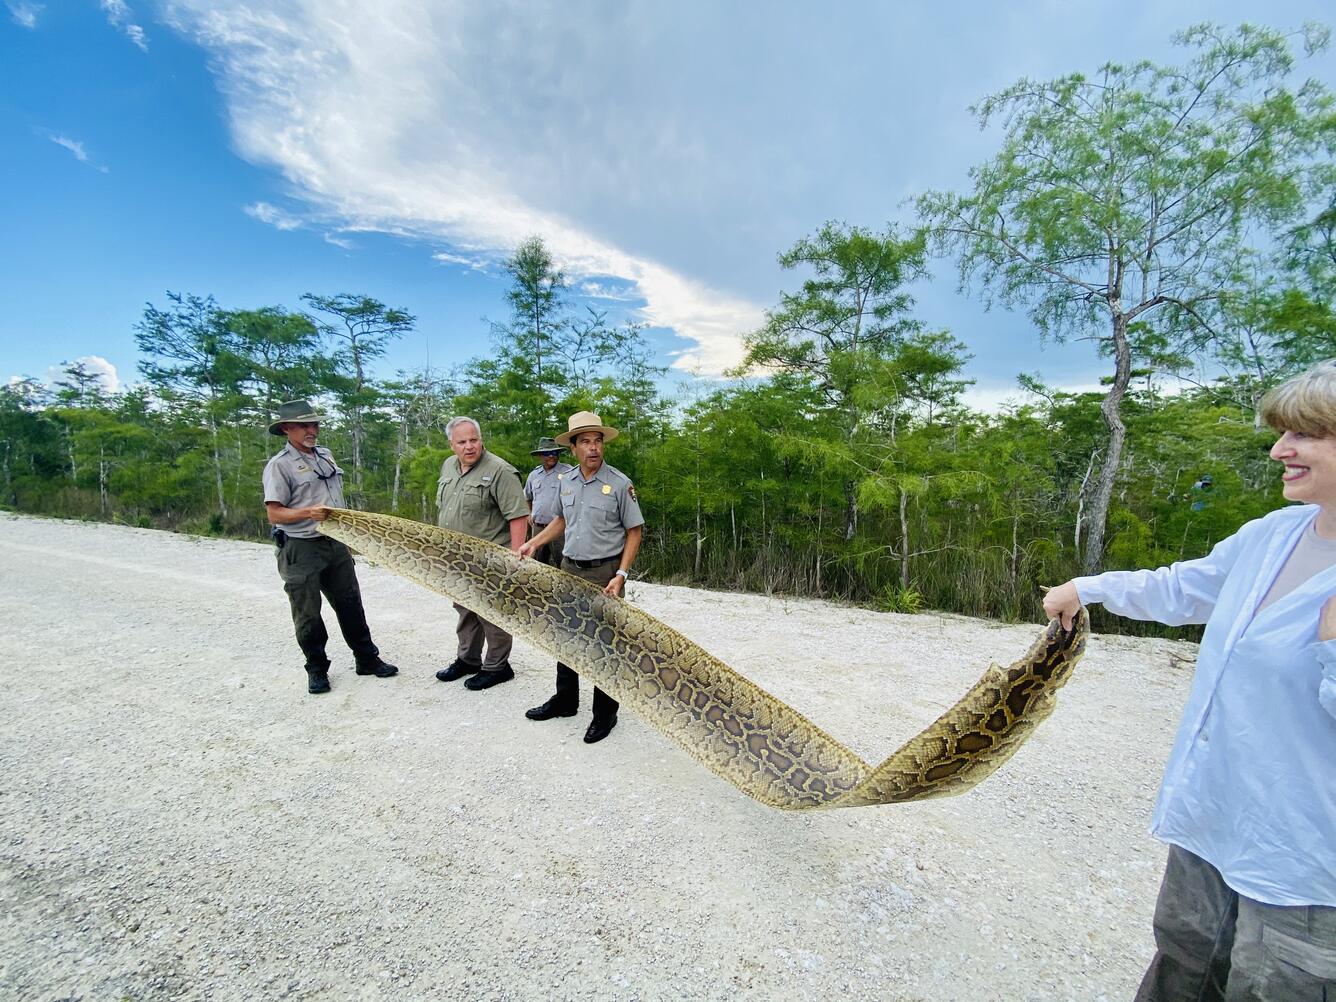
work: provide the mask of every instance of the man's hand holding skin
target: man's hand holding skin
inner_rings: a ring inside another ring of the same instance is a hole
[[[625,578],[619,574],[615,574],[602,591],[608,595],[615,597],[620,597],[624,588]]]
[[[1043,603],[1044,614],[1050,619],[1058,618],[1064,630],[1071,630],[1073,618],[1081,608],[1081,601],[1076,586],[1072,580],[1061,585],[1048,589],[1044,596]],[[1336,613],[1334,613],[1333,628],[1336,629]]]
[[[523,557],[531,557],[539,547],[555,539],[565,531],[565,520],[561,517],[557,517],[540,532],[531,539],[515,548],[514,552]]]
[[[322,521],[327,520],[329,513],[332,509],[328,506],[321,505],[298,508],[291,508],[281,505],[276,502],[266,502],[270,523],[276,525],[284,525],[306,520]]]
[[[1336,639],[1336,596],[1331,596],[1324,604],[1321,611],[1318,628],[1318,637],[1320,641],[1328,641]]]

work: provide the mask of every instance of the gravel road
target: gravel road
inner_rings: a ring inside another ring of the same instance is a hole
[[[514,682],[478,694],[432,677],[453,656],[453,613],[447,600],[365,562],[359,570],[374,638],[402,673],[388,681],[354,676],[350,652],[331,641],[333,693],[310,698],[270,547],[135,529],[0,514],[0,654],[10,679],[0,713],[0,997],[20,999],[639,999],[1118,1000],[1130,997],[1152,950],[1150,921],[1164,850],[1145,833],[1154,793],[1191,675],[1170,657],[1196,653],[1191,643],[1096,637],[1050,720],[999,774],[965,797],[914,805],[787,815],[759,806],[704,770],[628,712],[607,741],[586,747],[587,703],[579,717],[532,723],[522,713],[551,692],[550,658],[517,641]],[[950,616],[885,614],[824,603],[632,583],[630,597],[805,713],[870,760],[879,760],[953,702],[991,662],[1020,656],[1039,629]]]

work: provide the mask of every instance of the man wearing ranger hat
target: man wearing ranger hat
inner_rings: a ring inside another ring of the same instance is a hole
[[[606,594],[620,596],[640,545],[644,522],[634,487],[628,477],[602,461],[604,444],[618,436],[618,430],[604,425],[594,412],[578,412],[569,418],[567,432],[554,438],[555,443],[570,447],[580,465],[562,477],[559,486],[560,513],[544,529],[518,549],[522,556],[531,556],[541,547],[565,535],[561,569],[602,587]],[[570,667],[558,662],[555,694],[544,703],[525,712],[527,717],[536,721],[575,714],[578,708],[579,676]],[[593,718],[583,738],[587,744],[605,739],[617,722],[618,702],[595,686],[593,697]]]
[[[317,523],[327,518],[329,508],[345,508],[341,471],[329,450],[316,445],[322,416],[305,399],[282,403],[268,432],[288,439],[284,449],[268,461],[263,474],[264,503],[277,545],[277,565],[289,600],[297,641],[305,656],[309,694],[330,692],[325,646],[328,636],[321,614],[321,594],[330,599],[344,639],[356,656],[356,674],[387,678],[397,673],[398,668],[383,661],[367,627],[352,555],[344,544],[319,533]]]
[[[543,531],[552,520],[560,514],[559,490],[563,477],[575,468],[558,460],[563,447],[550,437],[541,437],[537,447],[529,453],[540,458],[540,463],[529,474],[524,485],[524,493],[531,506],[529,524],[534,535]],[[541,547],[534,554],[535,558],[554,567],[560,567],[563,543],[560,537]]]

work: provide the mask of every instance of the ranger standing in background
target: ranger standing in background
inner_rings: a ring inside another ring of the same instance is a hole
[[[534,535],[540,533],[561,513],[559,495],[561,480],[575,468],[558,460],[563,448],[553,438],[543,437],[530,455],[538,456],[541,463],[530,472],[524,485],[524,493],[531,506],[529,523]],[[535,559],[555,567],[560,567],[564,540],[559,537],[538,549],[534,554]]]

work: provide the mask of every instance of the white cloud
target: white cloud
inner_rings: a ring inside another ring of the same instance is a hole
[[[993,414],[999,413],[1011,407],[1039,403],[1039,398],[1015,384],[976,384],[963,390],[961,401],[971,409]],[[1092,393],[1107,394],[1109,385],[1100,382],[1070,381],[1066,382],[1045,383],[1052,391],[1071,395]],[[1190,384],[1171,378],[1157,378],[1154,382],[1155,392],[1162,396],[1175,396],[1185,391]],[[1134,390],[1144,390],[1146,386],[1144,379],[1133,383]]]
[[[144,52],[148,51],[147,37],[142,27],[133,20],[134,14],[128,5],[122,0],[100,0],[100,7],[106,13],[108,22],[113,26],[121,29],[130,40],[134,44]]]
[[[245,207],[243,212],[255,219],[282,231],[289,231],[302,228],[304,224],[301,219],[281,208],[266,202],[261,201]]]
[[[675,364],[715,371],[741,356],[739,335],[760,325],[764,307],[808,276],[780,272],[775,255],[831,219],[873,227],[912,215],[902,199],[922,190],[966,185],[969,167],[996,153],[997,130],[979,131],[967,106],[1025,76],[1040,79],[1094,67],[1129,52],[1168,58],[1169,21],[1246,19],[1247,0],[1191,0],[1170,16],[1149,4],[1123,11],[1117,36],[1098,30],[1117,5],[1108,0],[1073,7],[1069,17],[1045,17],[1053,2],[984,6],[964,20],[955,4],[853,4],[848,17],[831,17],[822,5],[788,3],[764,18],[749,4],[560,3],[555,0],[273,0],[157,0],[165,21],[205,48],[226,104],[234,147],[252,162],[279,170],[305,205],[301,216],[343,233],[364,230],[420,238],[447,254],[499,262],[529,235],[541,235],[574,282],[620,280],[644,303],[642,319],[672,327],[687,343]],[[969,374],[1002,383],[1033,345],[1033,330],[956,296],[928,324],[970,331],[971,342],[1008,346],[976,357]],[[1292,0],[1292,24],[1318,16],[1321,0]],[[1095,379],[1103,363],[1086,361],[1075,378]],[[950,287],[949,266],[941,264],[936,282]]]
[[[60,134],[48,132],[47,137],[55,144],[69,151],[79,162],[87,164],[102,173],[109,173],[109,168],[94,162],[83,143],[79,141]]]
[[[591,298],[620,302],[636,302],[641,299],[635,292],[634,287],[629,287],[624,283],[613,285],[593,280],[577,283],[576,288],[581,295]]]
[[[445,264],[453,264],[462,266],[474,271],[487,271],[490,263],[488,257],[463,255],[443,251],[432,254],[433,259]]]
[[[87,370],[98,375],[103,393],[115,393],[121,388],[121,382],[115,365],[101,356],[87,355],[47,369],[45,379],[48,386],[53,386],[58,382],[67,379],[63,369],[72,364],[83,363]]]
[[[356,246],[353,242],[334,233],[326,233],[323,235],[323,239],[328,243],[346,250],[351,250]]]
[[[14,22],[28,29],[35,29],[39,15],[44,8],[44,5],[23,0],[6,0],[6,6],[10,13]]]
[[[637,319],[672,330],[689,342],[673,365],[714,374],[741,360],[740,336],[762,322],[762,308],[743,295],[725,293],[645,252],[599,234],[607,214],[582,207],[583,191],[544,189],[537,179],[555,175],[617,190],[622,181],[597,166],[619,140],[613,135],[576,169],[567,163],[569,136],[556,148],[527,122],[506,121],[529,97],[494,91],[483,37],[522,26],[528,37],[507,39],[505,67],[526,66],[520,86],[542,88],[583,57],[564,50],[564,39],[576,39],[558,8],[543,9],[533,18],[510,11],[487,14],[463,4],[389,0],[376,6],[349,0],[295,0],[279,12],[232,0],[168,0],[167,18],[212,52],[228,102],[234,140],[244,157],[276,166],[316,213],[340,221],[342,229],[400,233],[449,244],[452,257],[502,257],[533,233],[544,238],[557,264],[573,278],[615,277],[631,284],[643,303]],[[693,164],[701,154],[698,141],[674,129],[670,135],[648,135],[645,140]]]

